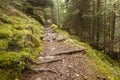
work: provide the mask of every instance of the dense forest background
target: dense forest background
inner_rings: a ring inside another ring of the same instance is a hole
[[[62,28],[67,30],[68,31],[72,34],[78,35],[82,41],[85,41],[92,45],[93,47],[97,49],[102,50],[106,53],[110,55],[110,56],[115,58],[119,58],[120,46],[120,32],[119,34],[120,29],[119,25],[120,5],[120,1],[118,0],[76,0],[78,1],[72,0],[63,0],[65,1],[61,1],[59,5],[60,5],[59,10],[59,14],[63,15],[58,17],[60,17],[60,23]]]

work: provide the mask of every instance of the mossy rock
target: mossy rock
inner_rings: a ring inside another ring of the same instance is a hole
[[[31,34],[27,34],[24,38],[24,44],[27,46],[32,45],[30,44],[35,45],[32,47],[39,47],[40,45],[40,39],[36,38],[35,36]]]
[[[23,49],[23,47],[21,43],[23,42],[20,43],[19,40],[21,40],[21,35],[14,35],[13,37],[9,38],[9,40],[7,50],[10,51],[18,51]]]

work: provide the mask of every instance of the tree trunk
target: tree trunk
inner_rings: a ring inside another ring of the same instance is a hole
[[[92,25],[92,42],[93,40],[92,45],[95,46],[95,26],[96,28],[95,21],[95,16],[94,18],[95,14],[95,1],[93,1],[93,17],[94,17]]]
[[[114,52],[113,51],[114,43],[115,29],[115,21],[116,19],[115,14],[115,10],[114,12],[115,8],[114,8],[111,13],[111,19],[112,17],[111,22],[111,37],[110,35],[111,38],[110,45],[111,43],[110,48],[110,53]],[[113,7],[114,7],[114,6],[113,5]]]
[[[59,26],[60,25],[59,12],[59,2],[60,1],[56,0],[56,8],[57,20],[57,25]]]
[[[104,14],[104,53],[106,53],[106,41],[107,37],[106,39],[107,35],[106,37],[107,32],[106,34],[107,31],[106,30],[106,25],[107,27],[106,22],[106,11]],[[105,4],[104,4],[106,8],[106,0],[105,1]]]
[[[100,29],[99,31],[100,25],[100,17],[99,13],[100,7],[100,0],[97,0],[97,12],[98,16],[97,14],[96,25],[97,30],[96,35],[96,47],[99,48],[99,43],[100,31],[99,33]]]

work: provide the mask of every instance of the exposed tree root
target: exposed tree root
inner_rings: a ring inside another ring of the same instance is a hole
[[[85,49],[81,49],[83,50],[75,50],[62,52],[54,54],[53,55],[53,56],[60,55],[69,55],[82,52],[85,52]]]
[[[58,73],[56,70],[49,68],[33,68],[33,69],[28,65],[24,65],[26,66],[25,69],[34,73],[38,74],[42,72],[50,72],[55,74],[59,74]]]
[[[42,72],[49,72],[53,73],[58,74],[58,72],[56,70],[47,68],[36,68],[31,70],[37,73]]]
[[[26,69],[33,72],[37,74],[41,72],[50,72],[55,74],[59,74],[58,73],[56,70],[49,68],[36,68],[32,69],[30,66],[30,64],[34,64],[37,65],[49,63],[60,61],[62,61],[62,59],[56,59],[42,62],[36,62],[29,58],[30,57],[25,56],[24,58],[24,62],[27,63],[23,66],[25,66],[25,70]]]
[[[33,64],[37,65],[49,63],[55,62],[62,61],[62,59],[54,59],[46,61],[38,62],[33,61],[33,60],[28,57],[24,57],[24,62]]]
[[[34,62],[34,64],[38,65],[43,64],[55,62],[62,61],[62,59],[55,59],[46,61],[40,62]]]

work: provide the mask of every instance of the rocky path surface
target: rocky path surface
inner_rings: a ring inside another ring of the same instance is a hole
[[[85,48],[81,46],[75,47],[69,46],[71,45],[66,44],[65,40],[69,39],[65,36],[58,33],[56,33],[52,30],[49,28],[45,28],[44,33],[44,49],[41,53],[40,51],[40,56],[35,60],[39,62],[40,62],[44,61],[42,62],[46,62],[45,61],[48,63],[45,63],[36,66],[33,68],[40,69],[44,69],[42,68],[49,69],[51,70],[49,71],[45,71],[38,73],[33,73],[29,71],[26,71],[24,74],[24,79],[22,80],[100,80],[98,79],[97,79],[94,69],[90,64],[90,63],[86,58],[86,56],[85,56],[83,51],[82,52],[78,52],[74,54],[64,54],[56,55],[60,53],[75,51],[75,50],[84,50]],[[48,62],[47,61],[49,61],[52,60],[54,61]]]

